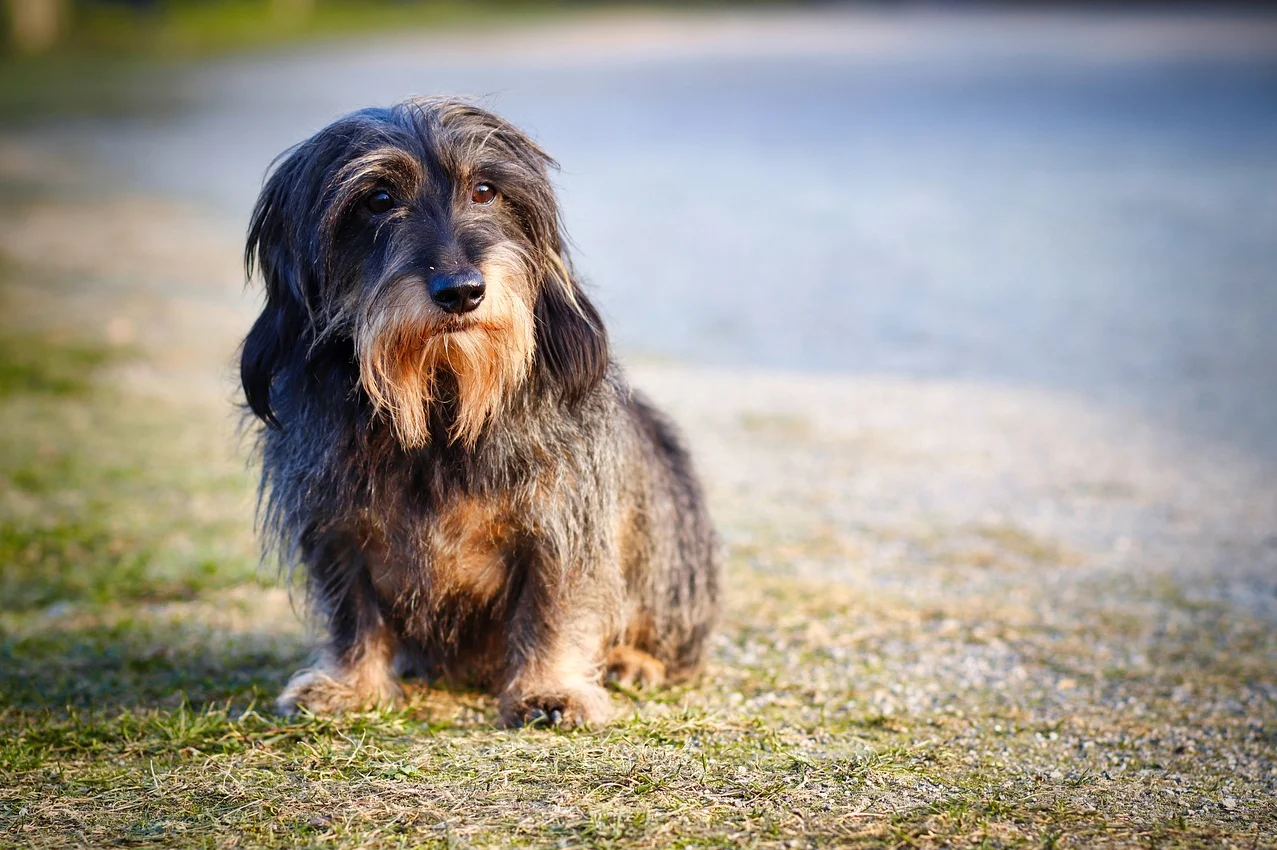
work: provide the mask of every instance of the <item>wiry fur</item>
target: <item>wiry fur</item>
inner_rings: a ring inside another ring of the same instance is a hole
[[[315,667],[298,672],[279,700],[281,710],[337,711],[396,699],[396,669],[467,681],[499,692],[503,725],[542,719],[569,725],[606,720],[605,674],[627,684],[653,684],[697,670],[719,607],[719,576],[714,537],[689,460],[670,423],[627,387],[609,355],[601,318],[573,276],[547,171],[553,160],[516,128],[480,108],[454,100],[418,99],[342,118],[287,154],[269,179],[253,213],[245,260],[265,281],[266,304],[243,345],[241,370],[248,406],[261,420],[262,520],[268,541],[288,564],[304,568],[314,607],[326,620],[329,637]],[[463,267],[481,272],[488,293],[474,312],[454,316],[438,308],[426,290],[430,275]],[[381,188],[397,198],[393,211],[372,216],[365,199]],[[497,187],[497,200],[487,207],[469,202],[477,180]]]

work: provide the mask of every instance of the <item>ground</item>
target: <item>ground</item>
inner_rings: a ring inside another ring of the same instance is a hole
[[[0,669],[0,844],[20,846],[644,847],[1277,846],[1277,487],[1247,447],[1198,439],[1131,409],[1099,406],[1083,395],[1002,381],[778,371],[629,357],[630,372],[688,431],[725,542],[729,607],[703,678],[659,693],[614,692],[618,720],[605,730],[496,730],[496,701],[481,694],[414,687],[402,708],[337,718],[274,718],[268,706],[291,672],[306,661],[312,639],[271,566],[259,569],[253,528],[254,472],[234,404],[233,352],[253,309],[243,291],[236,234],[199,205],[105,181],[84,164],[20,138],[0,145]]]

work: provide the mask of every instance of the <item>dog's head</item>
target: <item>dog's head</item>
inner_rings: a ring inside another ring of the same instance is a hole
[[[337,121],[286,154],[265,185],[252,216],[246,252],[249,273],[258,268],[266,286],[266,306],[244,342],[240,373],[250,409],[270,425],[280,426],[271,396],[280,374],[287,368],[304,368],[312,353],[331,343],[353,345],[361,388],[407,448],[429,441],[431,404],[447,403],[453,412],[450,437],[471,446],[513,393],[532,383],[570,405],[604,378],[608,345],[599,315],[573,278],[563,242],[557,205],[547,173],[555,162],[515,126],[469,103],[447,99],[413,99],[388,109],[364,110]]]

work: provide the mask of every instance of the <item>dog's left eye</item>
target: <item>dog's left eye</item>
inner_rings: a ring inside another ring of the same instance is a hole
[[[478,183],[472,188],[471,200],[474,204],[485,205],[492,203],[495,199],[497,194],[496,190],[491,184],[485,183]]]
[[[387,212],[394,206],[395,202],[393,196],[388,192],[384,190],[378,190],[369,195],[365,203],[368,209],[375,214],[379,214]]]

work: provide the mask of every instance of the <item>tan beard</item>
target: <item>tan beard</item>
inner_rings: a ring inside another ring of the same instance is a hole
[[[406,448],[417,448],[429,443],[429,408],[432,403],[455,400],[456,414],[448,438],[472,448],[487,423],[497,415],[505,400],[529,375],[534,351],[534,321],[525,264],[514,250],[498,251],[479,266],[486,288],[484,303],[471,315],[475,318],[446,315],[427,298],[421,281],[406,280],[395,286],[412,289],[405,297],[393,289],[358,325],[355,336],[362,384],[378,411],[387,413],[400,443]],[[455,376],[456,399],[439,399],[439,378],[445,371]]]

